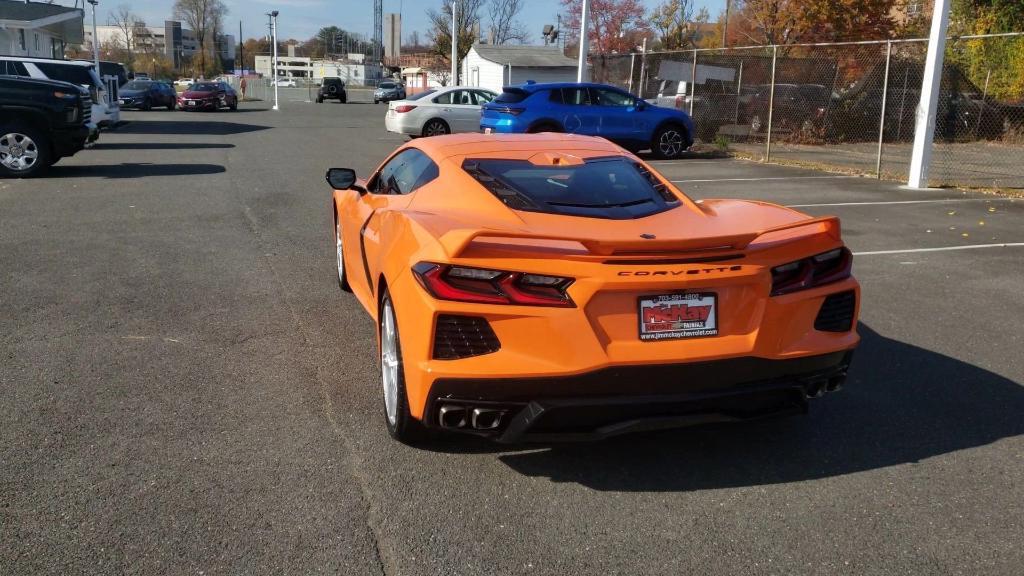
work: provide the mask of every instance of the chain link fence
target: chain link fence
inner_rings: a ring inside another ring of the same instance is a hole
[[[908,176],[928,40],[891,41],[696,50],[597,56],[593,61],[593,80],[620,86],[658,105],[678,108],[691,113],[698,142],[731,148],[762,161],[779,160],[813,166],[839,168],[903,181]],[[1024,188],[1024,33],[952,38],[948,42],[936,117],[930,180],[933,185],[997,188]]]

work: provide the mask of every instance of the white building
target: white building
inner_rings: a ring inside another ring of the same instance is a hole
[[[382,77],[382,71],[380,66],[372,64],[317,60],[312,63],[313,78],[319,83],[325,77],[340,77],[345,84],[356,85],[375,85]]]
[[[307,57],[285,56],[278,55],[278,76],[293,78],[305,78],[310,77],[312,70],[312,63],[311,59]],[[271,66],[272,60],[272,56],[268,55],[255,55],[255,62],[254,71],[259,74],[268,78],[272,77],[272,71]]]
[[[0,0],[0,54],[6,55],[51,58],[64,58],[65,45],[82,43],[84,28],[84,10],[51,4],[21,0]]]
[[[556,82],[574,82],[577,77],[577,62],[573,59],[565,56],[557,46],[530,46],[474,44],[462,62],[460,83],[463,85],[481,87],[500,93],[503,86],[524,83],[529,80],[539,83]]]
[[[100,46],[109,45],[125,49],[129,40],[134,51],[139,52],[160,53],[173,61],[176,67],[181,65],[181,58],[194,56],[199,51],[199,45],[193,30],[183,27],[179,21],[168,20],[161,26],[138,26],[130,29],[126,37],[125,31],[114,25],[97,25],[97,34]],[[216,44],[221,59],[231,68],[236,57],[237,41],[233,35],[219,35]],[[91,26],[84,31],[83,48],[91,52],[93,43]]]

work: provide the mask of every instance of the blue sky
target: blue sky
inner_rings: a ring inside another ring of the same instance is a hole
[[[373,21],[373,0],[223,0],[229,9],[228,22],[229,33],[237,35],[238,21],[242,21],[244,34],[246,38],[263,34],[266,26],[266,12],[279,10],[279,35],[282,39],[293,38],[304,40],[314,35],[321,27],[333,24],[350,31],[370,35]],[[119,5],[129,4],[133,10],[151,25],[158,24],[171,17],[173,0],[101,0],[97,10],[97,23],[106,23],[109,13]],[[441,0],[384,0],[384,12],[402,12],[404,38],[415,28],[423,39],[428,28],[426,12],[429,8],[440,9]],[[540,31],[545,23],[554,24],[561,7],[560,0],[524,0],[525,7],[521,16],[532,36],[532,43],[540,43]],[[724,6],[724,0],[697,0],[697,6],[707,6],[714,19]],[[661,0],[642,0],[649,8],[661,3]],[[59,4],[72,5],[74,0],[58,0]],[[484,13],[484,25],[488,21]]]

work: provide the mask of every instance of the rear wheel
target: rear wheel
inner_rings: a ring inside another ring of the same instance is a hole
[[[527,132],[530,133],[541,133],[545,132],[554,133],[560,133],[564,131],[559,128],[561,127],[549,122],[538,124],[529,128]]]
[[[445,121],[438,119],[432,119],[425,124],[422,131],[423,135],[428,137],[433,136],[445,135],[451,132],[450,128]]]
[[[393,305],[389,292],[385,290],[381,304],[379,319],[381,381],[383,390],[385,419],[388,431],[392,438],[407,444],[412,444],[422,439],[424,435],[423,425],[412,416],[409,410],[399,332]]]
[[[686,137],[685,130],[674,124],[661,127],[657,130],[651,144],[652,151],[657,158],[670,159],[675,159],[680,157],[685,152],[686,146]]]
[[[151,101],[147,98],[148,99],[145,99],[141,107],[142,111],[149,111],[153,108],[152,107]]]
[[[167,110],[170,111],[174,111],[176,108],[176,103],[175,99],[172,98],[167,106]]]
[[[49,144],[43,132],[31,126],[20,124],[11,124],[0,127],[0,175],[15,177],[30,177],[39,173],[52,164]]]

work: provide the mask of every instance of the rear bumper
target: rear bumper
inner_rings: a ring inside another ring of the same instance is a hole
[[[394,133],[412,135],[419,135],[422,131],[422,125],[407,114],[402,114],[396,113],[392,116],[389,111],[385,116],[385,126],[387,131]]]
[[[747,357],[696,363],[612,367],[570,377],[517,379],[438,379],[431,388],[424,416],[426,426],[489,437],[501,442],[595,440],[629,432],[680,427],[717,422],[732,422],[806,412],[807,399],[842,388],[853,353],[851,349],[820,355],[781,360]]]

